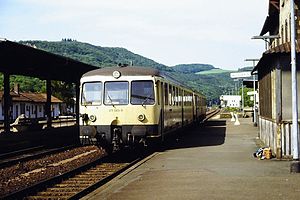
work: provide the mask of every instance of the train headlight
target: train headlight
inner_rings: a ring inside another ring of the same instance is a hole
[[[140,114],[139,116],[138,114],[138,120],[142,122],[143,121],[144,121],[146,117],[145,116],[144,114]]]
[[[114,71],[112,75],[113,75],[114,78],[118,79],[121,75],[122,74],[118,71]]]
[[[90,121],[95,122],[96,120],[96,116],[94,115],[90,115],[89,118]]]

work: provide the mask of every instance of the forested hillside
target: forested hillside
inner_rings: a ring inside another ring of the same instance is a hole
[[[129,51],[127,49],[115,47],[106,47],[96,46],[86,43],[84,43],[69,39],[64,39],[58,42],[40,41],[20,41],[20,43],[33,46],[40,49],[53,53],[69,57],[79,61],[100,67],[108,67],[115,66],[120,63],[127,64],[132,64],[138,66],[154,67],[167,73],[195,90],[199,91],[206,95],[209,100],[214,99],[218,99],[221,94],[228,88],[232,88],[234,84],[229,75],[231,73],[221,70],[217,73],[202,73],[216,68],[214,66],[207,64],[182,64],[170,67],[158,63],[152,60]],[[21,91],[44,92],[45,90],[45,82],[35,78],[19,76],[11,76],[11,85],[19,82]],[[61,87],[61,91],[68,87],[58,83],[54,83],[57,87]],[[61,94],[57,88],[57,96],[63,99],[64,94]],[[0,75],[0,81],[4,78]]]

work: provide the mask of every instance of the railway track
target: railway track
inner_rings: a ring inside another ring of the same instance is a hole
[[[135,161],[129,163],[102,163],[95,166],[88,170],[78,174],[52,186],[48,188],[44,191],[38,193],[34,195],[28,196],[24,199],[32,200],[49,199],[77,199],[87,194],[96,188],[102,185],[110,180],[122,172],[130,166],[137,162]]]
[[[56,153],[64,151],[70,149],[77,147],[73,145],[71,146],[62,147],[54,148],[50,148],[50,149],[43,146],[41,146],[30,148],[12,152],[7,153],[3,154],[0,154],[0,168],[2,168],[7,167],[12,165],[30,160],[39,158],[47,155]]]
[[[217,114],[222,110],[220,109],[217,109],[209,111],[206,113],[206,118],[202,121],[206,121],[211,118]]]
[[[131,154],[124,154],[131,156],[126,156],[121,152],[105,157],[101,158],[70,171],[50,178],[46,180],[41,181],[33,185],[11,194],[3,197],[6,199],[77,199],[84,196],[95,189],[107,182],[140,160],[137,155]],[[69,161],[63,161],[61,162],[67,162],[69,166],[72,163]]]

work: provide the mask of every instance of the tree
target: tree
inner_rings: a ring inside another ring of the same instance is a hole
[[[252,89],[254,88],[249,88],[245,87],[243,90],[244,100],[244,106],[247,107],[253,107],[254,102],[250,99],[250,96],[246,93],[254,90]],[[242,88],[240,88],[239,93],[239,95],[243,96],[242,95]]]
[[[60,81],[53,81],[51,82],[52,90],[52,94],[66,103],[67,107],[74,107],[75,101],[74,103],[74,98],[76,93],[75,89],[75,85],[71,83],[67,83]]]

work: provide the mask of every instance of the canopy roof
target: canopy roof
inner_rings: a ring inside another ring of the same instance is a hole
[[[13,75],[21,75],[35,77],[42,79],[57,80],[63,81],[71,83],[79,82],[81,76],[88,71],[92,70],[97,69],[97,67],[74,60],[66,57],[47,52],[39,49],[24,45],[4,39],[0,39],[0,72],[7,73]]]

